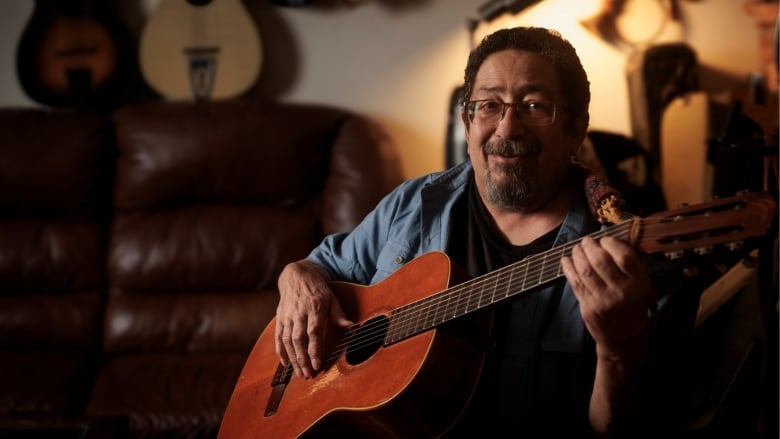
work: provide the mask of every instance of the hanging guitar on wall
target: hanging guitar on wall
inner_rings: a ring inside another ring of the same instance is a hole
[[[20,85],[30,98],[42,104],[57,107],[85,108],[109,105],[120,90],[129,68],[127,55],[129,39],[122,25],[104,1],[36,0],[33,13],[22,34],[17,50],[17,71]]]
[[[255,82],[260,72],[262,51],[260,34],[251,16],[240,0],[161,0],[150,16],[142,32],[139,47],[139,58],[142,75],[147,83],[162,96],[174,100],[203,100],[235,97],[247,91]]]

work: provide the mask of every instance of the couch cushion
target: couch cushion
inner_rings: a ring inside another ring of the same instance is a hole
[[[219,352],[181,355],[159,354],[144,354],[128,356],[117,355],[110,360],[102,370],[86,412],[87,416],[129,416],[129,437],[146,438],[160,437],[205,438],[215,437],[233,388],[245,361],[246,353]]]
[[[275,310],[277,301],[276,278],[286,262],[304,257],[320,235],[316,219],[312,213],[245,206],[201,205],[144,212],[118,213],[114,225],[108,264],[111,284],[105,323],[104,348],[110,351],[149,349],[196,350],[236,348],[249,349]]]
[[[176,206],[163,210],[135,211],[131,213],[118,213],[113,227],[109,258],[109,270],[112,286],[126,293],[135,292],[161,294],[165,292],[222,290],[235,291],[265,288],[276,283],[276,279],[285,263],[306,256],[321,234],[316,216],[308,209],[289,210],[247,205],[202,205]]]
[[[247,354],[261,332],[273,316],[278,299],[277,291],[268,289],[241,293],[215,292],[211,293],[187,292],[160,294],[113,294],[108,300],[104,347],[109,353],[123,353],[151,351],[189,352],[243,350]]]
[[[60,111],[0,109],[0,173],[0,212],[5,216],[29,217],[35,215],[54,216],[70,218],[107,214],[113,185],[114,161],[113,131],[108,118],[101,115]]]
[[[327,173],[330,148],[346,115],[340,111],[321,107],[284,105],[264,101],[236,99],[199,104],[183,103],[153,104],[122,108],[115,115],[120,153],[116,191],[116,206],[120,209],[135,209],[198,202],[217,202],[258,203],[287,206],[301,204],[318,195],[322,190]]]

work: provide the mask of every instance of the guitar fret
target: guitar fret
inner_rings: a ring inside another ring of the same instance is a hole
[[[410,332],[418,327],[425,327],[428,323],[428,310],[425,306],[425,300],[417,303],[413,304],[414,311],[410,309],[408,313],[411,321],[407,326],[409,327],[408,331]]]
[[[420,319],[421,323],[423,327],[430,327],[434,326],[432,308],[429,303],[432,300],[426,299],[422,301],[421,300],[420,305],[424,311],[424,317]]]
[[[447,312],[451,302],[451,295],[445,293],[443,297],[446,299],[443,306],[437,309],[437,316],[436,320],[435,320],[437,324],[442,323],[446,321],[446,317],[449,313]]]
[[[440,308],[440,306],[433,306],[435,301],[430,298],[425,300],[425,305],[427,309],[430,320],[430,326],[433,327],[439,323],[438,318],[438,311]]]
[[[492,302],[488,299],[487,298],[487,303],[485,303],[484,302],[486,299],[485,295],[486,293],[484,286],[484,284],[482,284],[482,288],[480,290],[480,303],[483,304],[483,302],[485,304],[481,306],[487,306],[491,304]]]
[[[462,304],[463,295],[463,291],[459,290],[453,290],[453,294],[455,294],[457,298],[456,303],[455,309],[453,317],[457,317],[466,313],[468,300],[468,295],[466,295],[466,300],[467,300],[466,304]]]
[[[550,279],[553,279],[558,277],[563,274],[562,273],[562,266],[560,262],[561,256],[560,252],[556,251],[555,259],[554,259],[556,262],[553,268],[554,268],[553,272],[550,277]]]
[[[452,315],[453,318],[457,317],[462,314],[462,308],[460,291],[458,290],[453,290],[452,293],[456,300],[454,300]]]
[[[393,334],[393,336],[389,338],[390,342],[394,342],[402,339],[413,333],[413,325],[417,325],[420,319],[414,319],[415,313],[413,308],[416,308],[408,305],[398,309],[393,315],[390,320],[390,329],[388,332]]]
[[[415,326],[419,324],[419,319],[414,319],[414,313],[408,310],[403,315],[399,323],[402,322],[399,326],[398,334],[396,336],[399,340],[415,332]]]
[[[471,310],[469,307],[471,300],[472,295],[466,289],[465,294],[466,300],[464,308],[464,314],[466,314],[470,312]]]
[[[509,278],[507,282],[506,283],[506,287],[504,295],[505,298],[509,297],[514,273],[514,268],[510,266],[509,271]]]
[[[525,292],[526,286],[526,282],[528,275],[529,265],[530,265],[528,260],[525,260],[523,263],[525,267],[525,272],[524,272],[522,285],[520,290]]]
[[[545,253],[541,255],[542,259],[542,263],[541,267],[539,271],[539,278],[537,282],[537,285],[543,283],[543,277],[545,269],[546,257],[546,253]]]
[[[390,321],[387,333],[385,339],[387,343],[392,343],[399,340],[400,335],[399,335],[402,317],[404,314],[402,308],[399,308],[393,315]]]

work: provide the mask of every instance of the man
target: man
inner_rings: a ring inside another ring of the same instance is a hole
[[[296,374],[311,378],[323,366],[324,334],[330,324],[345,327],[350,324],[327,283],[338,279],[366,285],[376,283],[416,256],[435,250],[444,250],[454,262],[475,277],[600,229],[587,199],[595,177],[572,161],[586,134],[588,124],[589,82],[573,47],[555,32],[536,27],[501,30],[487,37],[468,57],[462,101],[469,160],[451,169],[406,182],[383,200],[352,233],[330,236],[304,260],[288,265],[279,277],[280,301],[277,311],[276,350],[283,364],[292,364]],[[653,315],[675,305],[665,294],[659,302],[644,263],[627,244],[608,236],[597,241],[586,237],[561,262],[566,280],[498,306],[494,326],[494,347],[488,354],[477,391],[461,421],[449,433],[451,437],[566,436],[639,437],[658,421],[656,399],[664,396],[663,359],[655,350],[658,321],[668,321],[681,325],[666,332],[688,328],[695,311],[695,298],[679,307],[684,318],[655,319]]]

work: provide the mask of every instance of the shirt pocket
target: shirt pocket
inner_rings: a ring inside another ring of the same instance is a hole
[[[384,279],[397,270],[414,257],[413,252],[410,247],[406,242],[388,241],[380,252],[377,261],[376,272],[373,277],[371,283],[374,284]]]

